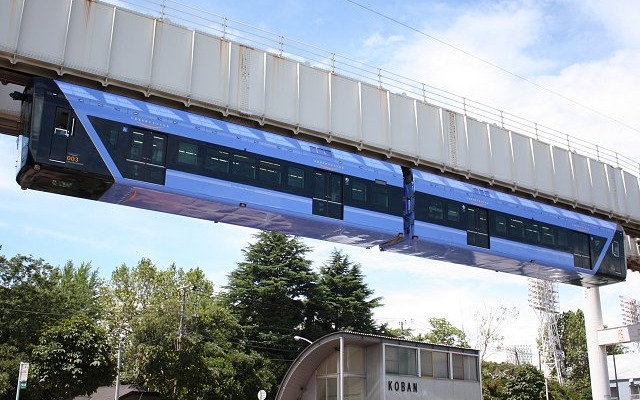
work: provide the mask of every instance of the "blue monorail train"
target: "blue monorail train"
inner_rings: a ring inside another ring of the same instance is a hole
[[[622,281],[626,275],[622,228],[614,223],[441,176],[396,165],[368,157],[130,98],[50,79],[36,78],[23,94],[13,96],[22,100],[22,120],[21,153],[17,181],[22,187],[175,214],[365,247],[378,246],[384,250],[583,286],[596,286]]]

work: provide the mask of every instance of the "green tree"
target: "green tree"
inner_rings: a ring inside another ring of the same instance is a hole
[[[515,367],[510,378],[505,382],[504,391],[508,400],[545,400],[545,380],[543,372],[528,364],[524,364]]]
[[[241,327],[233,316],[216,298],[212,297],[213,285],[199,268],[185,271],[173,265],[165,270],[159,270],[149,259],[142,259],[134,269],[124,265],[115,270],[103,296],[113,311],[107,320],[114,332],[125,332],[123,364],[121,378],[124,383],[137,383],[162,393],[163,398],[170,400],[201,398],[212,398],[225,400],[253,397],[260,388],[269,389],[274,379],[270,362],[245,346],[246,340]]]
[[[311,261],[305,257],[312,250],[295,237],[273,232],[261,232],[254,236],[256,240],[243,249],[244,260],[230,273],[224,296],[227,304],[240,323],[251,344],[265,356],[276,361],[277,383],[299,351],[292,336],[300,334],[306,320],[313,318],[307,315],[306,302],[315,288],[317,276],[311,269]]]
[[[9,259],[0,255],[0,399],[12,399],[15,393],[19,362],[23,361],[27,362],[31,361],[32,353],[44,332],[65,320],[77,315],[95,319],[100,313],[100,307],[96,296],[100,283],[89,264],[83,264],[77,268],[70,262],[62,269],[30,256],[17,255]],[[39,393],[41,387],[37,381],[31,380],[27,390],[33,393]]]
[[[510,376],[510,371],[515,367],[513,364],[505,363],[499,363],[487,361],[483,362],[481,367],[482,383],[483,387],[482,391],[483,395],[483,400],[502,400],[507,398],[505,385],[507,380]]]
[[[449,321],[444,318],[437,318],[433,317],[428,320],[431,328],[430,328],[429,332],[414,337],[414,340],[437,344],[467,348],[471,348],[467,340],[466,335],[462,330],[452,325]]]
[[[42,333],[38,345],[34,348],[32,360],[34,367],[32,380],[40,383],[44,397],[63,399],[69,399],[79,395],[91,394],[100,386],[112,384],[115,373],[112,357],[112,350],[108,344],[106,331],[98,326],[95,320],[91,320],[86,316],[74,316],[56,324]]]
[[[373,315],[373,310],[381,305],[381,297],[373,297],[374,291],[367,286],[359,264],[353,264],[347,255],[338,250],[334,249],[329,260],[321,266],[320,273],[315,295],[308,301],[307,310],[316,310],[315,319],[309,321],[304,333],[304,337],[315,338],[328,333],[341,330],[347,330],[368,333],[380,333],[380,328],[376,325]]]
[[[564,354],[563,366],[561,372],[567,386],[576,391],[582,393],[585,399],[590,398],[591,392],[586,336],[586,330],[585,326],[584,315],[581,310],[564,312],[560,315],[557,322],[561,348]]]

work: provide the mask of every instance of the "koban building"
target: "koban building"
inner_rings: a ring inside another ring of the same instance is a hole
[[[309,345],[295,360],[285,376],[276,397],[277,400],[451,400],[482,400],[478,351],[474,350],[423,343],[373,335],[348,332],[337,332],[321,338]]]

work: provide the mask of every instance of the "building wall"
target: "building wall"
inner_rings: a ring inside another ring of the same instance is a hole
[[[388,375],[385,381],[384,389],[385,391],[385,400],[415,400],[419,399],[432,400],[473,400],[482,398],[480,382],[464,381],[460,381],[448,379],[443,379],[412,377],[400,377],[392,375]]]
[[[366,400],[482,400],[482,392],[480,380],[468,380],[445,378],[423,377],[416,375],[404,375],[385,372],[385,344],[379,343],[365,347],[365,359],[366,381],[361,399]],[[316,400],[316,394],[318,390],[322,391],[326,385],[326,366],[319,369],[309,377],[302,396],[302,400]],[[448,351],[458,353],[459,349],[443,348],[434,349],[440,352]],[[335,353],[331,356],[330,365],[335,365],[337,359]],[[348,369],[345,364],[345,376],[349,377]],[[336,376],[337,369],[333,369],[333,376]],[[467,353],[467,355],[477,356],[477,354]],[[411,346],[406,348],[421,349]],[[325,386],[319,387],[318,382]],[[332,398],[329,394],[327,398]],[[345,400],[349,397],[345,395]]]

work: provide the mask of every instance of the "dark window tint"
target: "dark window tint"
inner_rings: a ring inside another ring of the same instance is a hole
[[[194,166],[198,165],[198,145],[191,143],[183,142],[179,142],[178,149],[178,163]]]
[[[230,155],[228,151],[221,150],[210,148],[206,150],[204,165],[205,170],[225,175],[229,174],[230,166]]]
[[[351,199],[356,202],[360,202],[367,203],[367,187],[366,183],[361,181],[353,180],[351,183]]]
[[[233,156],[232,171],[233,175],[239,178],[244,178],[252,180],[255,179],[256,174],[254,162],[254,158],[242,155],[236,154]]]
[[[514,218],[509,218],[508,231],[508,235],[507,233],[508,238],[517,241],[522,241],[524,238],[524,222],[518,219]]]
[[[574,257],[574,265],[580,268],[589,269],[591,268],[589,248],[589,240],[587,235],[582,233],[576,232],[571,232],[570,237],[570,243]]]
[[[374,183],[373,190],[373,197],[372,202],[374,207],[385,210],[389,208],[389,196],[388,189],[384,186],[379,185]]]
[[[432,198],[429,200],[428,211],[428,216],[429,220],[438,221],[443,220],[444,211],[443,202],[437,199]]]
[[[494,223],[494,229],[492,233],[493,235],[502,237],[506,237],[507,233],[507,217],[503,215],[499,214],[495,216]]]
[[[278,163],[267,161],[259,161],[259,180],[265,183],[272,185],[281,185],[281,165]]]
[[[293,188],[298,188],[303,189],[305,186],[305,172],[302,168],[294,167],[289,166],[288,171],[288,175],[287,179],[288,181],[288,185]]]

